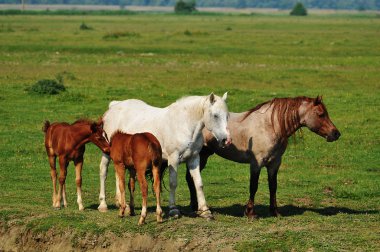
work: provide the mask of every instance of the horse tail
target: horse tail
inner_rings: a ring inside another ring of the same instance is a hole
[[[160,145],[158,141],[157,142],[153,142],[151,141],[148,146],[148,153],[150,153],[152,162],[152,169],[155,168],[159,170],[160,188],[161,191],[162,187],[162,186],[164,171],[161,166],[162,164],[162,150]]]
[[[45,134],[46,133],[51,124],[50,123],[48,120],[46,121],[45,122],[43,128],[42,126],[42,130]]]

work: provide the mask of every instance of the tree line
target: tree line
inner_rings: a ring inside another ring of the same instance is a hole
[[[301,2],[307,8],[332,9],[371,10],[380,10],[380,0],[305,0],[229,0],[196,0],[196,7],[224,7],[247,8],[268,8],[287,9],[291,9],[297,2]],[[31,4],[73,4],[96,5],[113,5],[126,6],[130,5],[167,6],[174,6],[178,0],[25,0],[26,3]],[[21,3],[21,0],[0,0],[0,4],[12,4],[16,2]]]

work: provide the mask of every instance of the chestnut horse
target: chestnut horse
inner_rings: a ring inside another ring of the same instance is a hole
[[[330,119],[326,108],[322,101],[322,97],[318,96],[316,99],[306,97],[284,98],[276,98],[258,105],[250,110],[242,113],[234,113],[230,112],[230,119],[228,125],[233,143],[225,148],[220,148],[215,139],[209,131],[203,130],[204,141],[205,143],[200,155],[200,166],[202,170],[205,167],[208,157],[215,153],[220,156],[236,162],[250,164],[250,196],[245,211],[245,215],[249,218],[256,218],[257,216],[254,210],[254,198],[258,187],[259,175],[262,167],[267,167],[270,196],[270,209],[271,215],[275,216],[279,215],[276,202],[277,176],[278,170],[281,164],[281,160],[287,146],[288,138],[296,132],[300,127],[306,127],[324,138],[329,142],[336,141],[340,137],[340,133]],[[193,184],[188,171],[186,177],[190,191],[191,197],[191,206],[195,211],[197,208],[197,200]]]
[[[75,166],[77,191],[77,202],[80,210],[84,209],[82,202],[81,191],[82,179],[81,175],[83,163],[83,158],[85,150],[85,143],[92,142],[96,145],[105,153],[109,153],[109,144],[106,138],[107,138],[102,128],[103,124],[101,120],[98,123],[82,119],[70,124],[63,122],[50,124],[50,122],[46,121],[43,128],[43,132],[45,132],[45,146],[51,169],[51,177],[53,185],[53,207],[59,209],[62,202],[65,208],[67,207],[65,183],[69,161],[73,161]],[[56,183],[57,178],[56,167],[56,160],[57,156],[59,160],[60,170],[58,195],[57,196]]]
[[[150,133],[139,133],[134,135],[122,133],[118,130],[111,138],[111,152],[110,156],[114,163],[115,168],[119,183],[120,195],[119,201],[120,205],[119,216],[123,218],[126,210],[128,215],[134,215],[134,199],[135,179],[137,173],[137,179],[139,183],[142,195],[142,209],[138,224],[140,225],[144,224],[147,213],[147,201],[148,187],[145,175],[148,172],[152,173],[154,182],[153,186],[156,198],[156,215],[158,223],[162,222],[162,210],[160,205],[161,179],[161,174],[160,169],[162,161],[162,151],[160,143],[155,136]],[[130,173],[129,187],[130,195],[130,202],[129,207],[126,203],[125,198],[125,170],[128,169]]]

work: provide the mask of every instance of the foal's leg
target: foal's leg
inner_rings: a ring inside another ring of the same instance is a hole
[[[65,187],[64,189],[66,179],[68,162],[64,156],[60,156],[59,158],[60,172],[59,181],[59,185],[58,196],[57,201],[59,205],[60,208],[62,201],[66,201],[64,200],[65,196]],[[67,202],[63,202],[63,203],[65,207],[67,206]]]
[[[98,206],[98,210],[101,212],[105,212],[108,210],[105,198],[105,181],[107,177],[107,172],[110,161],[110,156],[106,154],[102,153],[102,158],[100,164],[100,191],[99,195],[100,205]]]
[[[254,210],[254,200],[256,192],[257,192],[258,186],[259,177],[260,173],[260,169],[257,164],[253,163],[251,163],[250,170],[250,197],[245,210],[245,215],[250,219],[258,218],[257,217],[257,215]]]
[[[271,215],[275,217],[279,216],[276,199],[277,183],[277,175],[279,168],[281,164],[281,158],[280,160],[276,160],[271,163],[267,165],[268,178],[268,182],[270,194],[270,211]]]
[[[126,206],[125,197],[125,168],[123,164],[116,164],[116,163],[114,164],[117,175],[119,182],[120,198],[119,217],[124,217],[125,213]]]
[[[134,199],[135,184],[136,176],[136,172],[132,167],[130,170],[130,176],[128,186],[130,194],[129,212],[128,214],[131,216],[135,216],[134,206],[135,208]],[[128,209],[127,210],[128,212]]]
[[[51,156],[49,154],[49,162],[51,170],[50,171],[52,182],[53,189],[53,193],[52,200],[54,209],[55,208],[60,208],[59,200],[58,202],[57,199],[57,185],[56,187],[57,181],[56,163],[56,157],[55,155]]]
[[[190,205],[193,210],[196,211],[198,210],[198,203],[197,198],[196,191],[193,179],[191,176],[190,171],[188,165],[185,166],[187,166],[186,179],[188,186],[190,194],[191,202],[190,200]],[[203,147],[199,155],[200,155],[200,171],[202,171],[206,165],[207,163],[208,157],[212,155],[214,153],[207,147]]]
[[[153,185],[156,198],[156,214],[157,222],[160,223],[163,221],[162,216],[162,210],[160,204],[160,195],[161,189],[160,182],[161,184],[160,175],[160,168],[156,166],[153,166],[152,171],[153,175],[154,183]]]
[[[81,173],[82,175],[83,160],[83,156],[82,156],[75,160],[74,159],[76,177],[77,195],[77,200],[78,206],[80,211],[84,210],[84,209],[82,201],[82,192],[81,188],[82,184],[82,178]]]
[[[198,215],[201,217],[208,219],[213,219],[213,216],[206,203],[205,196],[204,196],[202,179],[200,173],[200,169],[199,164],[200,160],[199,155],[196,155],[187,160],[187,165],[189,168],[192,179],[193,179],[196,191],[198,204]]]
[[[146,165],[144,164],[135,164],[135,168],[137,172],[137,179],[139,183],[142,195],[142,208],[141,215],[139,219],[138,225],[142,225],[145,224],[145,220],[147,215],[147,201],[148,187],[145,175],[146,167]]]

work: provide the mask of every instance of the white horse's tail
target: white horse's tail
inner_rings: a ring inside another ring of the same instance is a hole
[[[109,104],[109,108],[110,108],[115,105],[121,102],[122,101],[111,101]]]

